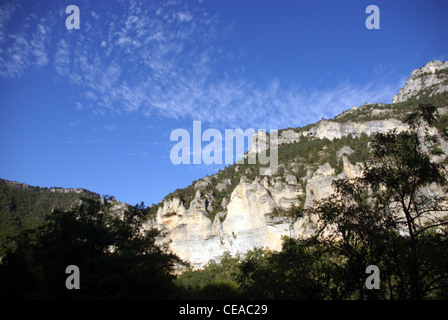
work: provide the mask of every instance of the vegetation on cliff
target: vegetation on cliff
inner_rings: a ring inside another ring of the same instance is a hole
[[[54,210],[68,210],[77,207],[83,198],[90,199],[99,199],[100,196],[86,190],[79,189],[79,192],[61,192],[56,188],[42,188],[29,186],[0,179],[0,257],[4,254],[6,249],[9,247],[8,238],[14,237],[24,230],[29,230],[34,229],[44,223],[46,217]]]
[[[178,267],[187,264],[155,243],[159,232],[153,229],[141,233],[143,223],[155,208],[142,205],[130,207],[121,214],[111,214],[109,202],[83,197],[80,205],[61,210],[50,208],[53,212],[42,215],[42,222],[34,228],[24,228],[8,236],[0,264],[0,298],[6,299],[267,299],[448,299],[448,227],[446,197],[448,185],[443,162],[434,162],[426,150],[438,145],[445,136],[430,136],[426,124],[440,124],[440,117],[435,117],[435,107],[420,104],[416,111],[408,114],[407,120],[411,127],[409,132],[378,134],[370,138],[371,157],[364,161],[363,175],[356,179],[341,179],[334,182],[337,193],[306,210],[302,209],[301,215],[317,215],[319,232],[308,239],[284,238],[282,250],[278,252],[255,248],[242,257],[223,256],[219,262],[211,261],[201,270],[186,269],[176,275]],[[66,290],[64,269],[69,265],[77,265],[82,271],[81,290]],[[366,285],[366,268],[375,264],[380,270],[380,289],[369,289]],[[347,137],[339,143],[366,143],[366,137],[354,138]],[[443,195],[427,191],[436,185],[444,190]],[[18,188],[18,192],[40,192],[39,189]],[[315,141],[322,147],[327,141]],[[329,145],[326,153],[334,154]],[[416,134],[421,129],[425,134]]]
[[[411,126],[411,132],[376,134],[372,141],[372,158],[365,162],[363,175],[356,179],[342,179],[334,182],[337,192],[332,196],[319,202],[315,207],[308,209],[306,214],[318,214],[320,230],[316,235],[306,240],[285,238],[281,252],[272,252],[255,249],[237,261],[225,257],[220,265],[212,262],[200,271],[187,270],[177,281],[200,298],[233,296],[255,299],[406,299],[448,299],[448,256],[445,250],[448,244],[448,215],[447,200],[448,182],[443,164],[433,162],[423,148],[439,143],[438,138],[430,135],[422,126],[438,121],[434,116],[435,109],[429,105],[420,105],[417,112],[409,114],[406,120]],[[369,289],[366,285],[366,268],[371,265],[379,267],[381,284],[379,289]],[[438,185],[443,191],[442,195],[421,191],[431,185]],[[426,132],[423,138],[417,133],[420,129]],[[324,235],[324,231],[329,228],[333,231]],[[215,295],[209,295],[213,287]]]
[[[367,161],[371,156],[369,145],[373,137],[363,133],[358,136],[349,134],[345,136],[331,140],[325,138],[321,139],[313,136],[302,136],[298,142],[285,143],[278,146],[278,170],[275,174],[270,176],[271,181],[277,178],[284,180],[287,173],[295,175],[298,182],[303,184],[302,189],[306,186],[306,176],[308,169],[314,171],[320,166],[328,162],[334,170],[336,175],[343,171],[343,160],[336,154],[344,147],[350,147],[354,152],[346,156],[351,164],[361,164]],[[382,120],[393,118],[404,122],[413,108],[417,105],[432,105],[436,108],[433,113],[437,113],[439,109],[448,105],[448,92],[430,96],[430,91],[424,89],[421,94],[406,101],[394,104],[367,104],[354,110],[347,111],[331,120],[342,123]],[[260,163],[249,164],[245,160],[244,163],[229,165],[213,175],[203,178],[210,181],[203,191],[211,195],[211,210],[205,214],[212,220],[218,212],[226,210],[222,204],[224,199],[230,200],[230,195],[243,177],[250,181],[254,180],[259,177]],[[164,201],[174,198],[179,198],[187,210],[196,194],[197,189],[194,185],[199,181],[194,181],[190,186],[178,189],[166,196],[157,206],[161,206]],[[440,114],[431,125],[435,127],[442,136],[448,126],[448,114]],[[292,130],[303,133],[318,125],[316,123],[299,128],[291,129],[291,128],[280,130],[279,134],[286,130]],[[225,188],[218,189],[218,184],[225,180],[229,181]],[[436,144],[433,148],[434,153],[441,150]],[[285,214],[284,210],[277,209],[274,213]],[[447,156],[444,163],[448,163]]]

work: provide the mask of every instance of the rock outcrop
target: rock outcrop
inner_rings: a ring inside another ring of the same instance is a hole
[[[189,262],[195,267],[201,267],[211,259],[217,259],[227,251],[233,255],[242,254],[248,249],[256,247],[269,247],[273,249],[279,249],[281,245],[281,235],[289,235],[289,223],[281,219],[272,219],[269,215],[277,205],[274,199],[266,188],[258,180],[250,182],[243,179],[231,193],[226,212],[221,212],[216,215],[214,221],[207,217],[207,195],[199,189],[187,210],[178,198],[167,201],[160,207],[154,220],[149,222],[148,227],[155,227],[165,233],[164,237],[160,238],[161,243],[168,243],[171,250],[183,259]],[[284,194],[290,197],[294,197],[294,192],[290,190]]]
[[[420,69],[417,69],[412,72],[405,85],[393,99],[392,102],[397,103],[405,101],[408,99],[416,96],[424,90],[428,91],[430,96],[448,91],[448,62],[443,62],[436,60],[428,63]]]
[[[327,162],[306,164],[293,161],[279,164],[279,173],[271,175],[246,177],[237,164],[233,171],[242,176],[236,185],[227,177],[213,184],[213,176],[199,180],[194,186],[195,193],[191,200],[187,202],[176,196],[166,199],[160,204],[156,215],[147,223],[146,228],[156,227],[165,235],[159,239],[159,243],[164,243],[183,260],[190,262],[193,267],[200,268],[212,259],[219,260],[225,251],[233,255],[243,254],[248,250],[257,247],[279,250],[282,244],[282,237],[307,238],[316,231],[316,217],[293,217],[274,213],[285,212],[292,208],[302,208],[314,206],[314,202],[330,196],[333,192],[332,181],[342,178],[353,178],[361,175],[361,164],[349,162],[349,157],[356,151],[348,146],[341,146],[336,153],[339,169]],[[333,140],[348,136],[359,137],[363,134],[370,135],[379,132],[385,133],[394,130],[400,131],[408,130],[408,126],[398,117],[387,117],[388,113],[395,112],[394,104],[385,106],[378,104],[354,107],[332,120],[322,120],[315,124],[304,128],[281,130],[278,135],[278,145],[291,144],[300,144],[303,139],[324,139]],[[422,68],[413,71],[405,86],[393,100],[394,103],[402,102],[423,92],[433,97],[448,90],[448,62],[432,61]],[[257,132],[252,139],[252,145],[247,154],[255,154],[261,151],[268,140],[265,132]],[[439,146],[448,154],[448,143],[443,143]],[[369,119],[364,121],[360,114],[366,114],[367,107]],[[447,112],[446,107],[439,109],[441,115]],[[217,193],[221,199],[220,206],[215,206],[218,199]],[[446,156],[440,157],[435,160],[442,161]],[[346,117],[350,115],[350,120],[342,120]],[[436,194],[439,190],[428,190]],[[438,133],[435,128],[432,133]],[[256,146],[260,141],[262,146]]]
[[[242,255],[248,250],[257,247],[273,250],[281,249],[282,237],[306,238],[314,232],[313,221],[307,217],[295,220],[290,218],[272,215],[275,210],[286,210],[299,205],[302,200],[307,207],[313,205],[313,201],[317,201],[329,196],[333,191],[331,183],[334,179],[346,177],[352,178],[360,174],[360,166],[351,164],[345,155],[350,154],[350,148],[344,147],[339,153],[343,163],[343,172],[335,176],[335,170],[327,163],[317,168],[313,173],[310,169],[305,189],[297,180],[296,176],[291,174],[284,177],[271,177],[257,178],[251,182],[243,176],[238,184],[231,192],[225,211],[219,212],[212,221],[207,215],[211,211],[209,205],[213,200],[213,195],[207,192],[207,187],[197,190],[194,198],[187,209],[179,198],[175,198],[165,201],[158,211],[156,217],[147,223],[146,228],[156,227],[165,235],[159,239],[160,243],[168,245],[173,252],[196,268],[200,268],[212,259],[219,260],[225,251],[233,255]]]

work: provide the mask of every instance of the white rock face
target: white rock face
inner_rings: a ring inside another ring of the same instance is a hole
[[[222,230],[224,235],[233,235],[233,247],[231,253],[244,253],[249,249],[256,247],[268,247],[275,250],[281,249],[281,235],[288,235],[289,224],[283,222],[277,223],[270,219],[268,215],[273,211],[276,206],[274,199],[270,196],[267,190],[257,181],[250,183],[242,181],[232,193],[230,201],[227,207],[227,215],[222,225]]]
[[[248,149],[248,154],[255,154],[260,152],[269,148],[269,142],[270,142],[268,133],[267,132],[263,130],[259,130],[252,136],[249,151]]]
[[[214,198],[210,190],[211,178],[207,177],[198,181],[194,186],[197,191],[188,208],[177,198],[165,201],[159,209],[154,220],[147,223],[146,228],[154,227],[166,234],[158,240],[168,245],[171,251],[196,268],[202,267],[212,259],[219,260],[226,251],[233,255],[242,254],[255,247],[268,248],[272,250],[280,250],[283,236],[299,238],[307,238],[315,232],[317,224],[317,217],[304,217],[293,221],[289,218],[276,217],[272,219],[271,214],[276,210],[285,210],[303,203],[307,207],[313,206],[314,202],[330,196],[334,191],[332,184],[335,179],[359,177],[362,173],[360,165],[349,163],[348,156],[355,151],[347,147],[342,147],[337,153],[337,158],[343,161],[342,173],[336,175],[336,171],[327,163],[315,168],[307,167],[306,177],[296,175],[298,168],[297,164],[292,164],[288,167],[284,167],[284,175],[280,177],[260,176],[253,181],[249,181],[243,176],[237,186],[230,190],[231,179],[224,179],[216,184],[216,190],[227,193],[221,204],[223,212],[217,212],[213,220],[209,218]],[[396,119],[390,119],[361,122],[322,120],[308,130],[300,132],[290,129],[281,131],[278,137],[278,144],[296,143],[305,137],[336,139],[349,135],[359,136],[364,133],[370,135],[377,132],[385,133],[394,130],[400,131],[407,130],[409,126]],[[406,85],[394,99],[394,104],[414,95],[423,88],[430,88],[435,92],[447,89],[440,76],[440,70],[448,68],[448,62],[434,61],[413,72]],[[260,152],[268,142],[264,131],[258,131],[252,138],[252,146],[248,154]],[[373,109],[373,115],[384,115],[388,109]],[[439,146],[448,153],[448,143],[444,142]],[[427,193],[439,194],[440,190],[428,188]],[[359,108],[354,107],[346,112],[357,112]],[[447,109],[439,108],[440,113],[448,113]],[[443,161],[445,157],[435,158],[436,161]],[[240,167],[236,166],[235,171],[239,172]]]
[[[448,74],[446,73],[440,73],[440,71],[448,69],[448,62],[435,61],[431,61],[421,68],[413,71],[407,81],[405,85],[393,99],[392,102],[397,103],[402,102],[416,95],[423,89],[431,89],[431,95],[448,91],[448,84],[447,86]]]
[[[323,120],[319,122],[319,124],[303,134],[322,139],[326,138],[330,140],[338,139],[351,134],[352,136],[359,137],[363,133],[370,135],[379,132],[384,133],[389,132],[395,129],[399,132],[408,129],[409,126],[396,119],[389,119],[385,120],[378,120],[363,122],[353,122],[341,123],[333,121]]]
[[[300,132],[296,132],[292,130],[286,130],[281,132],[278,138],[278,145],[290,143],[295,143],[300,141],[301,137],[311,137],[323,139],[326,138],[330,140],[337,139],[350,135],[357,137],[364,133],[368,135],[379,132],[386,133],[395,129],[399,132],[409,129],[408,125],[396,119],[390,118],[390,119],[361,122],[353,122],[349,121],[344,123],[328,120],[321,120],[318,124],[307,131]],[[249,154],[259,152],[265,149],[266,133],[262,131],[256,133],[252,139],[251,147],[248,152]],[[258,141],[261,141],[261,147],[256,148]],[[387,110],[380,110],[387,113]]]
[[[166,235],[159,239],[159,243],[168,244],[171,251],[196,268],[202,267],[212,259],[218,260],[226,251],[233,255],[244,255],[247,251],[255,247],[267,248],[271,250],[280,250],[283,236],[299,238],[305,238],[313,233],[313,223],[305,220],[292,221],[288,218],[278,217],[274,218],[270,215],[276,209],[287,209],[299,204],[299,196],[306,195],[305,206],[312,206],[314,201],[320,200],[328,196],[333,192],[332,181],[338,178],[352,175],[360,172],[360,168],[349,163],[345,155],[350,153],[351,149],[344,146],[339,152],[344,162],[344,171],[340,176],[335,176],[335,170],[328,163],[321,166],[311,174],[304,191],[294,175],[288,174],[283,181],[277,178],[269,179],[265,176],[262,180],[258,178],[253,181],[248,181],[243,177],[240,182],[231,192],[230,199],[226,206],[226,211],[218,213],[212,222],[207,216],[209,196],[199,190],[187,210],[177,197],[164,202],[158,211],[155,220],[148,223],[145,228],[156,227]]]
[[[290,143],[299,142],[302,135],[302,134],[299,133],[294,131],[295,130],[288,129],[290,130],[286,130],[282,131],[278,139],[278,144]]]
[[[213,222],[205,215],[206,211],[203,205],[203,196],[199,191],[187,211],[178,198],[165,202],[162,207],[158,210],[156,219],[147,224],[145,228],[156,227],[167,235],[159,239],[160,243],[168,243],[171,251],[184,260],[190,262],[193,267],[200,268],[212,259],[218,259],[227,251],[234,255],[243,254],[249,249],[256,247],[270,248],[278,251],[281,247],[281,236],[290,235],[289,222],[284,219],[271,219],[269,215],[277,205],[274,199],[269,194],[268,190],[256,180],[252,182],[243,179],[232,192],[226,213],[218,214]],[[294,193],[290,190],[285,193],[285,197],[294,197]]]
[[[337,153],[337,157],[343,160],[343,172],[337,175],[334,169],[327,163],[314,170],[308,170],[306,187],[305,191],[295,175],[288,173],[283,178],[266,176],[257,178],[253,181],[248,181],[243,177],[238,185],[232,190],[228,190],[231,198],[222,200],[224,211],[218,213],[212,222],[207,215],[211,210],[212,196],[206,192],[211,180],[208,176],[194,185],[198,192],[187,209],[177,197],[164,202],[158,211],[155,220],[148,223],[146,228],[155,227],[166,234],[159,241],[168,245],[171,251],[196,268],[201,268],[212,259],[219,261],[226,251],[233,255],[243,254],[254,247],[268,248],[272,250],[280,250],[283,236],[299,238],[307,238],[316,231],[317,217],[304,217],[292,222],[289,218],[273,218],[269,215],[276,209],[281,210],[288,209],[299,204],[299,197],[305,195],[305,207],[313,206],[314,202],[330,196],[334,191],[331,183],[336,179],[358,177],[361,173],[361,166],[349,163],[347,156],[354,152],[348,147],[342,147]],[[361,133],[387,132],[395,129],[399,131],[408,129],[408,126],[395,119],[361,123],[350,122],[342,123],[325,120],[302,134],[310,134],[315,137],[332,139],[351,134],[358,137]],[[224,179],[217,184],[217,188],[220,192],[230,186],[230,179]],[[288,143],[286,138],[299,139],[297,135],[289,133],[283,136],[283,143]]]

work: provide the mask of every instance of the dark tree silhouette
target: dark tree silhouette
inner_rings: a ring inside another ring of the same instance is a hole
[[[181,261],[175,256],[164,252],[155,242],[157,230],[140,231],[144,219],[145,209],[143,205],[131,207],[121,215],[108,212],[109,207],[97,201],[85,199],[83,204],[76,210],[62,212],[56,211],[49,215],[45,224],[33,231],[23,232],[15,241],[15,248],[5,256],[0,266],[1,298],[46,299],[154,299],[169,298],[174,292],[174,266]],[[66,277],[65,270],[68,265],[77,265],[80,270],[80,290],[68,290],[65,285]]]

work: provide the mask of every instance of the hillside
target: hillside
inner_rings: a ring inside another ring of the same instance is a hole
[[[276,250],[281,250],[282,236],[306,238],[315,233],[317,226],[315,217],[304,217],[302,213],[305,208],[312,206],[314,202],[329,197],[333,192],[332,181],[342,178],[352,178],[360,175],[362,163],[370,157],[369,144],[372,134],[379,132],[406,131],[409,127],[403,121],[416,104],[431,104],[437,107],[439,118],[432,130],[435,135],[441,134],[448,124],[448,62],[432,61],[421,68],[413,71],[404,88],[400,89],[392,104],[367,104],[349,109],[331,120],[324,120],[299,128],[288,128],[279,131],[278,144],[279,167],[274,175],[259,176],[259,165],[233,164],[215,174],[196,181],[186,188],[177,190],[166,196],[153,212],[146,227],[162,230],[167,235],[159,241],[168,244],[173,252],[196,267],[202,267],[211,259],[219,260],[227,251],[232,255],[242,254],[255,247]],[[438,148],[444,152],[432,155],[434,161],[448,164],[448,144],[442,141]],[[257,133],[252,140],[253,145],[257,140]],[[437,194],[441,190],[431,190]]]
[[[195,181],[186,188],[176,190],[167,196],[158,204],[148,208],[145,229],[155,228],[163,232],[164,236],[157,239],[159,243],[168,245],[171,251],[194,267],[201,268],[212,259],[219,260],[228,253],[233,256],[243,254],[254,247],[273,250],[281,250],[283,236],[299,239],[305,239],[314,234],[317,228],[317,218],[303,215],[305,209],[313,206],[315,202],[333,195],[332,181],[342,178],[352,178],[360,175],[362,164],[370,157],[369,144],[375,132],[408,131],[408,125],[403,122],[416,104],[430,104],[436,106],[440,117],[431,129],[432,134],[439,135],[448,127],[448,62],[432,61],[421,68],[413,71],[406,84],[394,98],[392,104],[367,104],[349,109],[333,119],[325,120],[299,128],[287,128],[278,131],[278,171],[271,175],[259,175],[259,164],[235,163],[214,174]],[[0,257],[8,246],[8,239],[17,235],[20,231],[37,227],[54,209],[67,210],[80,206],[84,198],[105,201],[100,195],[84,189],[40,188],[0,179]],[[442,141],[437,147],[439,152],[432,152],[431,157],[436,162],[448,165],[448,144]],[[114,211],[120,212],[129,205],[112,199]],[[252,146],[262,137],[258,132],[252,139]],[[427,191],[437,194],[442,191],[435,189]]]
[[[0,179],[0,257],[9,246],[10,239],[16,236],[22,231],[36,228],[44,222],[46,216],[55,210],[60,210],[65,211],[79,207],[85,199],[90,199],[98,201],[105,201],[100,195],[85,189],[79,188],[62,188],[58,187],[46,188],[42,188],[21,183]],[[127,205],[116,201],[112,198],[117,210]]]

